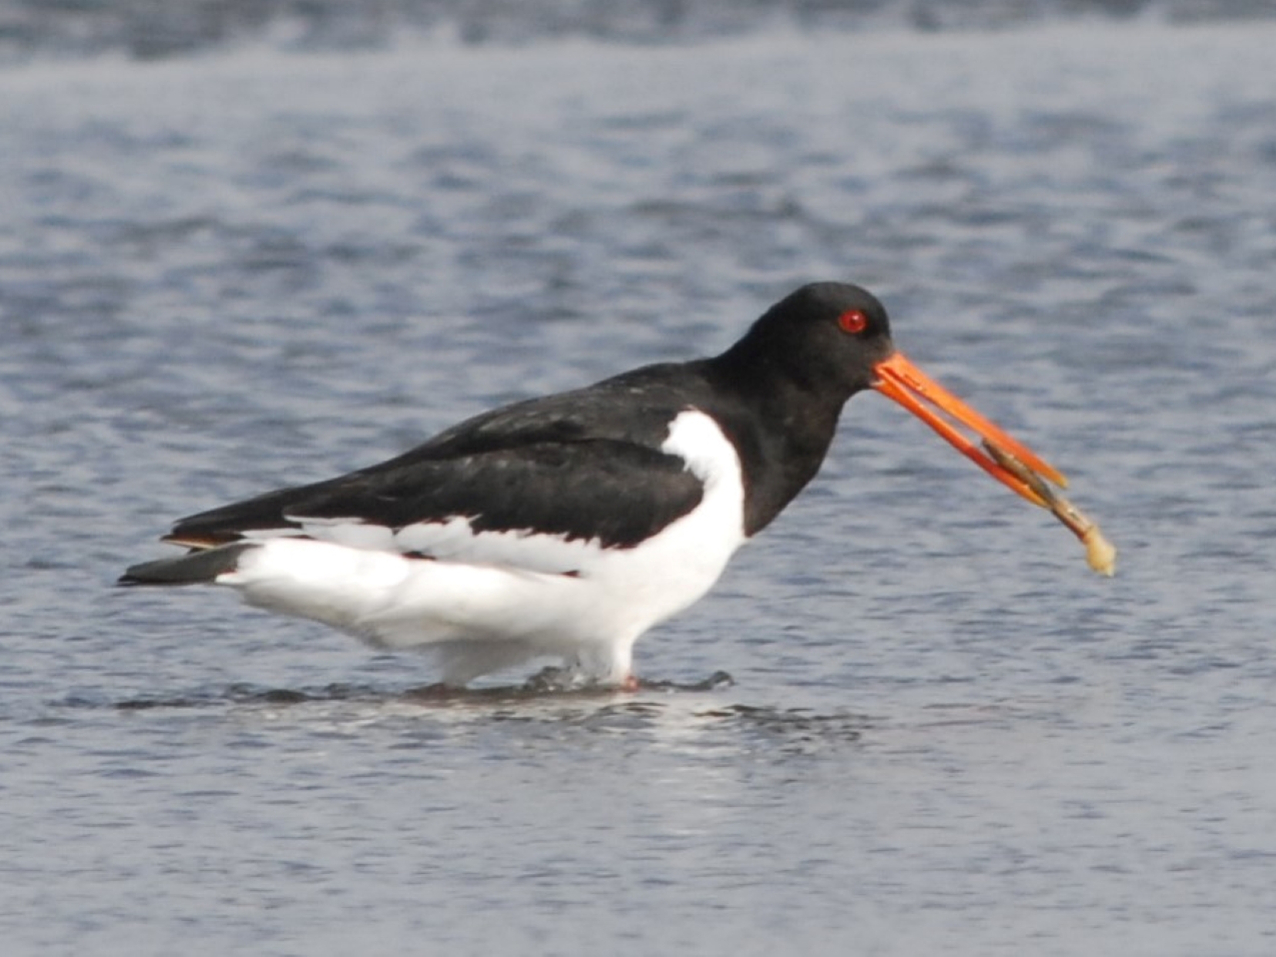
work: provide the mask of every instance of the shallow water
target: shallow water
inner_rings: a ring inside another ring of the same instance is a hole
[[[7,532],[0,586],[0,927],[8,952],[344,954],[355,948],[460,953],[841,953],[1269,955],[1276,929],[1270,906],[1276,859],[1276,668],[1272,661],[1276,445],[1276,107],[1270,95],[1272,26],[1091,26],[993,34],[765,35],[660,48],[548,41],[519,50],[442,48],[298,56],[267,49],[148,64],[91,60],[0,71],[5,148],[0,154],[0,521]],[[734,565],[709,599],[639,642],[637,665],[652,682],[695,683],[723,669],[735,678],[697,691],[654,684],[635,695],[423,694],[432,677],[414,658],[377,655],[317,626],[260,615],[216,591],[116,592],[110,583],[175,517],[276,486],[371,463],[493,403],[580,384],[642,362],[718,351],[773,299],[815,277],[856,279],[887,300],[899,342],[917,361],[1056,461],[1122,552],[1116,580],[1093,577],[1068,533],[976,472],[902,412],[872,396],[854,400],[823,475]]]

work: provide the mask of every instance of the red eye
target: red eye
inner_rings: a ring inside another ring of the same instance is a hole
[[[838,324],[842,331],[851,334],[859,334],[865,331],[869,323],[867,315],[863,311],[855,309],[844,312],[838,318]]]

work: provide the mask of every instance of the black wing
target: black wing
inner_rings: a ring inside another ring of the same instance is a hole
[[[680,457],[659,451],[670,421],[679,410],[653,400],[633,406],[634,388],[616,389],[608,383],[593,387],[590,403],[581,403],[581,393],[570,393],[511,406],[469,420],[396,459],[328,481],[276,491],[178,521],[166,540],[201,548],[237,540],[252,531],[302,531],[306,519],[377,525],[397,530],[411,525],[465,517],[474,531],[536,531],[580,540],[597,539],[603,546],[632,547],[696,507],[704,489]],[[623,418],[602,416],[607,399],[625,398],[627,415]]]

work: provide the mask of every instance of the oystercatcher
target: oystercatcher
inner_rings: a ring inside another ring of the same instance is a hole
[[[326,623],[381,648],[431,652],[442,684],[461,686],[480,676],[543,656],[557,657],[580,682],[633,687],[632,648],[642,633],[700,599],[718,579],[733,553],[775,518],[816,474],[834,435],[844,403],[859,391],[875,389],[905,406],[995,477],[1035,504],[1044,504],[1038,491],[975,446],[944,412],[1050,481],[1063,485],[1061,474],[918,370],[892,343],[887,312],[875,296],[855,285],[827,282],[804,285],[766,311],[738,342],[717,357],[645,366],[584,388],[507,405],[462,422],[394,459],[325,481],[278,490],[180,520],[162,540],[189,549],[186,554],[133,565],[119,581],[130,586],[211,583],[232,587],[253,605]]]

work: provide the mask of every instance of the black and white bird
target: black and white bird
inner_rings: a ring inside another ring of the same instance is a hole
[[[582,682],[633,687],[632,648],[642,633],[699,600],[716,582],[734,552],[771,522],[816,474],[832,441],[843,406],[855,393],[873,388],[903,404],[995,477],[1038,505],[1041,495],[982,452],[938,408],[1053,482],[1064,484],[1058,472],[919,371],[893,346],[886,309],[868,291],[848,283],[814,283],[800,288],[767,310],[738,342],[715,358],[645,366],[580,389],[507,405],[462,422],[394,459],[329,480],[274,491],[183,519],[162,540],[190,549],[183,555],[133,565],[119,581],[133,586],[213,583],[234,588],[252,605],[327,623],[380,648],[431,652],[442,684],[461,686],[480,676],[545,656],[558,657]]]

